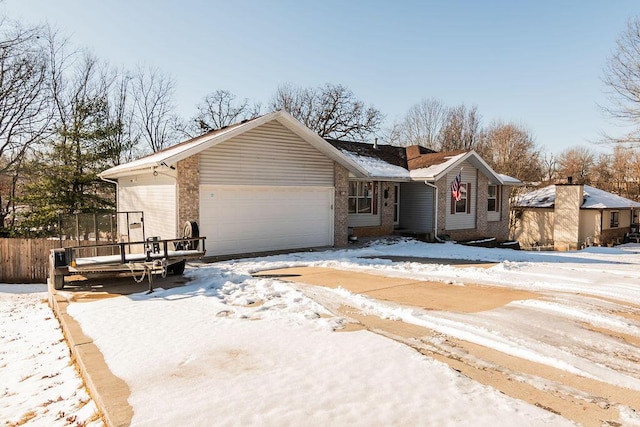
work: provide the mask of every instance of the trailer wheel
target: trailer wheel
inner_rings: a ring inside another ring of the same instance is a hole
[[[173,275],[182,275],[184,272],[186,264],[186,260],[183,260],[179,262],[171,265],[168,268],[169,273]]]
[[[199,229],[196,221],[187,221],[184,226],[183,233],[183,238],[186,240],[193,238],[199,238]],[[192,240],[186,242],[187,249],[192,250],[197,250],[199,245],[199,240]]]

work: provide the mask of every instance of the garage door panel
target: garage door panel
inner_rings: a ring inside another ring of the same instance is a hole
[[[215,255],[333,245],[333,214],[332,209],[333,187],[245,187],[201,186],[201,233],[207,237],[207,253]]]

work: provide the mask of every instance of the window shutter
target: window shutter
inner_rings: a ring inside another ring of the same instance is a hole
[[[452,194],[450,194],[451,204],[450,208],[450,212],[451,214],[455,214],[456,203],[455,199]]]
[[[471,193],[472,195],[471,188],[471,183],[467,183],[467,214],[470,214],[471,212]]]
[[[500,212],[501,211],[501,207],[500,202],[501,204],[501,198],[502,186],[498,185],[497,187],[496,185],[496,212]]]
[[[372,199],[372,211],[373,215],[377,215],[378,207],[378,196],[379,192],[378,190],[380,183],[376,181],[373,182],[373,187],[372,192],[373,190]]]

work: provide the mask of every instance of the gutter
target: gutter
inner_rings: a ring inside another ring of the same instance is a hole
[[[118,182],[98,175],[101,180],[106,182],[111,183],[115,185],[115,202],[116,210],[117,212],[118,200],[118,189],[119,187]]]
[[[437,236],[438,224],[438,187],[433,184],[432,184],[425,180],[424,184],[434,189],[435,191],[435,204],[434,208],[435,212],[434,225],[434,236],[435,240],[441,243],[443,243],[443,241]]]
[[[98,175],[101,180],[107,182],[117,185],[116,186],[117,189],[118,182],[104,177],[100,175]]]

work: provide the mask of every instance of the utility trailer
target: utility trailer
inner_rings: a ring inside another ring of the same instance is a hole
[[[64,276],[78,274],[88,278],[101,277],[115,277],[130,276],[138,283],[142,282],[146,276],[149,286],[149,293],[153,292],[153,278],[156,274],[164,277],[168,274],[183,274],[187,261],[201,258],[206,254],[205,245],[206,238],[198,236],[198,228],[196,222],[186,222],[184,229],[184,236],[176,239],[160,239],[156,237],[150,237],[140,241],[75,246],[51,250],[49,264],[49,279],[56,290],[64,289]]]

